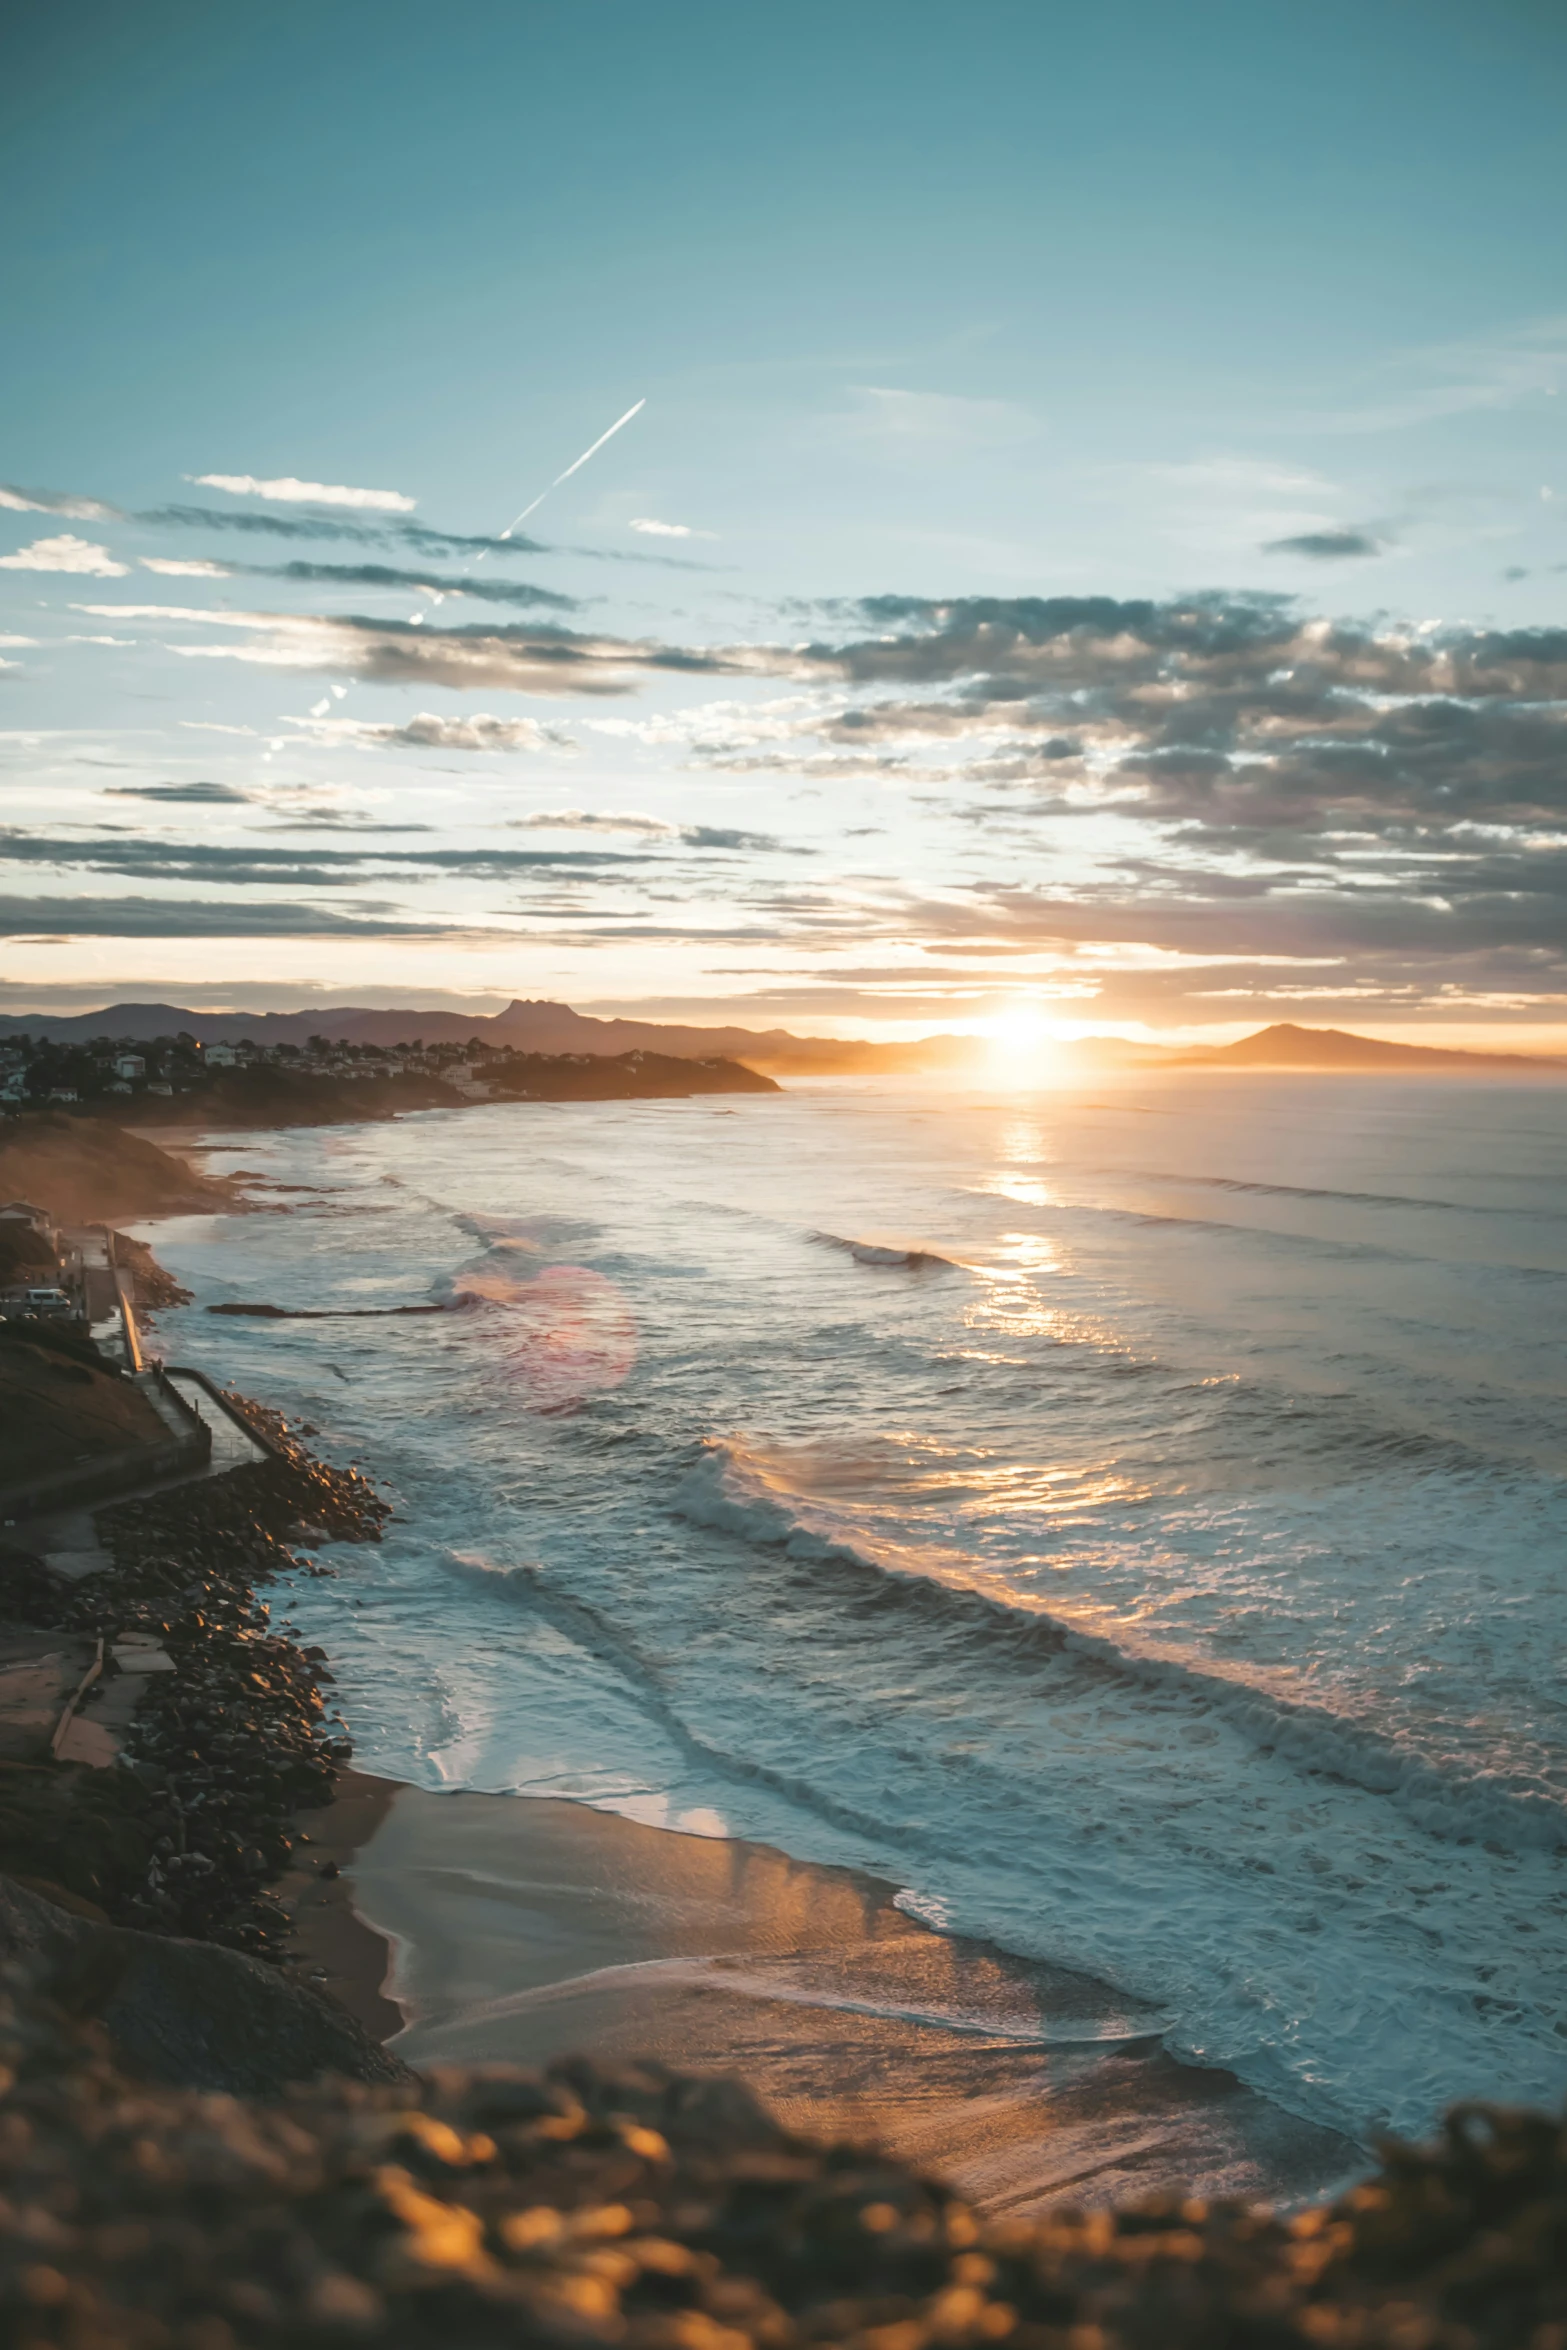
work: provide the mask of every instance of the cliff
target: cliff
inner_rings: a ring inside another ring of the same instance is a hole
[[[62,1223],[111,1222],[234,1207],[238,1197],[232,1184],[202,1175],[150,1141],[106,1122],[41,1110],[0,1125],[0,1199],[22,1197],[44,1206]]]

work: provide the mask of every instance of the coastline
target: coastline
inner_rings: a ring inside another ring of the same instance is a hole
[[[564,1799],[427,1790],[346,1773],[338,1803],[311,1817],[312,1861],[335,1860],[341,1873],[324,1887],[305,1870],[291,1906],[302,1962],[363,2023],[393,2013],[390,2051],[419,2068],[501,2062],[539,2068],[571,2054],[611,2066],[651,2058],[682,2074],[738,2076],[786,2128],[819,2139],[870,2142],[922,2170],[939,2172],[983,2215],[1023,2217],[1059,2205],[1103,2207],[1155,2192],[1292,2205],[1321,2200],[1365,2168],[1361,2151],[1336,2134],[1283,2112],[1224,2072],[1182,2064],[1161,2046],[1158,2015],[1090,1980],[934,1931],[896,1906],[896,1887],[859,1872],[798,1862],[765,1845],[649,1827]]]
[[[1321,2200],[1365,2168],[1362,2151],[1337,2134],[1285,2113],[1226,2073],[1177,2062],[1161,2045],[1161,2017],[1091,1981],[934,1932],[896,1907],[897,1886],[847,1869],[800,1863],[765,1845],[650,1828],[589,1806],[550,1798],[429,1792],[344,1766],[340,1749],[332,1799],[296,1820],[289,1868],[272,1883],[294,1947],[284,1964],[294,1980],[343,2009],[375,2040],[414,2065],[508,2062],[536,2068],[576,2054],[610,2065],[652,2058],[681,2073],[738,2076],[787,2127],[814,2138],[874,2141],[918,2168],[946,2175],[978,2211],[1021,2216],[1061,2204],[1113,2205],[1155,2192],[1297,2205]]]

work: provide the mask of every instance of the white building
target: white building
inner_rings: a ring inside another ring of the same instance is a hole
[[[206,1067],[232,1067],[236,1065],[237,1057],[236,1050],[232,1045],[224,1043],[214,1043],[205,1047],[203,1056]]]
[[[145,1077],[146,1065],[144,1057],[133,1054],[123,1054],[116,1059],[114,1065],[116,1076],[121,1079],[129,1080]]]

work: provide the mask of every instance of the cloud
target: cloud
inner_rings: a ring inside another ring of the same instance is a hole
[[[789,848],[774,836],[725,827],[678,823],[638,811],[589,811],[577,808],[538,811],[511,822],[510,829],[635,834],[706,850],[729,851],[782,851],[793,854],[808,854],[812,852]]]
[[[717,535],[712,532],[697,530],[687,525],[662,521],[651,517],[632,518],[629,524],[631,530],[645,535],[677,539],[689,539],[693,538],[712,539]]]
[[[143,556],[139,558],[142,567],[158,575],[215,578],[233,577],[233,567],[202,559],[159,558]]]
[[[385,527],[352,522],[346,516],[325,514],[295,517],[177,504],[143,511],[133,518],[149,528],[198,529],[300,540],[327,538],[370,544],[382,544],[389,533]]]
[[[668,820],[637,811],[587,811],[577,807],[534,812],[511,822],[512,829],[625,833],[672,839],[679,836],[681,828]]]
[[[549,624],[473,625],[448,629],[356,615],[339,617],[129,605],[77,607],[97,617],[187,622],[252,632],[246,645],[173,644],[169,649],[190,659],[228,659],[271,668],[346,674],[372,682],[476,690],[497,688],[540,694],[621,694],[633,689],[638,673],[658,670],[691,674],[742,672],[756,664],[747,648],[711,654],[653,642],[589,636]],[[773,655],[758,656],[764,667]]]
[[[67,533],[56,537],[38,540],[10,555],[0,558],[0,567],[11,569],[115,577],[126,575],[128,567],[116,561],[107,548]]]
[[[198,486],[213,487],[235,495],[258,497],[272,502],[303,503],[394,513],[412,513],[418,501],[395,491],[326,484],[289,477],[262,479],[246,475],[212,474],[185,477]]]
[[[315,714],[289,723],[302,724],[325,740],[357,747],[386,747],[498,753],[502,752],[555,750],[571,752],[576,748],[568,739],[530,719],[507,719],[480,712],[464,716],[442,716],[422,712],[403,722],[374,722],[322,717]]]
[[[288,831],[327,831],[405,835],[431,832],[435,827],[415,822],[396,823],[380,820],[368,814],[339,809],[317,808],[289,815],[280,815],[272,829]]]
[[[238,938],[283,937],[358,938],[468,936],[505,936],[511,933],[447,921],[408,920],[368,908],[348,914],[304,903],[161,899],[129,895],[121,898],[83,897],[48,899],[35,896],[0,898],[0,935],[19,940],[67,940],[88,937],[125,938]]]
[[[253,798],[251,794],[220,782],[194,781],[163,785],[105,786],[105,796],[123,796],[147,801],[187,804],[249,804]]]
[[[646,565],[692,571],[710,571],[711,565],[679,556],[613,548],[550,545],[516,531],[509,537],[481,533],[457,534],[405,519],[370,522],[351,519],[346,513],[321,511],[294,516],[175,504],[140,512],[131,519],[151,529],[196,529],[276,537],[292,540],[330,539],[368,545],[397,544],[425,558],[456,560],[480,556],[499,559],[563,553],[583,560]]]
[[[507,849],[324,839],[255,843],[59,839],[8,848],[19,866],[83,865],[131,888],[158,884],[304,895],[479,880],[526,882],[529,918],[577,940],[729,939],[820,951],[952,953],[984,980],[985,959],[1056,958],[1054,983],[1095,1005],[1171,1007],[1216,986],[1249,986],[1272,962],[1332,964],[1325,1003],[1451,1002],[1451,990],[1567,1000],[1567,627],[1516,629],[1322,618],[1285,594],[1209,593],[1168,598],[879,596],[819,605],[796,633],[780,624],[772,642],[696,646],[587,633],[549,622],[418,628],[362,618],[103,604],[88,611],[190,625],[179,651],[412,684],[530,693],[626,693],[656,677],[682,677],[680,705],[574,721],[699,764],[854,777],[905,797],[923,845],[902,871],[856,872],[845,855],[815,889],[785,886],[742,856],[799,852],[767,833],[683,823],[631,807],[543,809],[518,819],[530,842]],[[326,700],[306,724],[326,743],[485,752],[561,747],[534,717],[468,713],[377,722],[336,720]],[[762,699],[745,698],[760,679],[787,680]],[[1320,982],[1279,973],[1277,989]],[[866,806],[844,794],[844,823]]]
[[[726,851],[786,851],[791,854],[814,854],[813,851],[790,847],[774,836],[725,827],[702,825],[689,825],[680,828],[680,838],[687,846]]]
[[[1263,544],[1262,552],[1298,555],[1317,560],[1374,557],[1384,552],[1386,542],[1364,530],[1349,527],[1305,532],[1268,541]]]
[[[24,635],[9,633],[0,633],[0,647],[11,648],[24,648],[37,646],[38,640]]]
[[[108,504],[83,496],[0,484],[0,509],[24,512],[55,513],[71,519],[106,521],[122,519],[119,510]]]
[[[308,583],[428,591],[439,596],[469,597],[523,606],[568,610],[578,609],[579,599],[538,585],[481,576],[453,577],[378,564],[333,565],[297,560],[284,565],[235,567],[251,576],[282,578]],[[148,568],[174,570],[182,566],[150,563]],[[208,566],[214,576],[226,575],[218,566]]]
[[[1035,437],[1041,429],[1039,419],[1027,409],[1009,401],[915,391],[896,387],[854,386],[851,393],[858,406],[843,422],[856,436],[875,439],[889,450],[919,454],[960,447],[1007,447]]]
[[[1385,395],[1359,405],[1305,415],[1297,421],[1308,430],[1347,433],[1400,430],[1425,422],[1478,411],[1503,411],[1535,397],[1555,393],[1567,377],[1567,315],[1530,321],[1510,334],[1409,350],[1377,372],[1388,388]]]
[[[220,880],[230,887],[357,887],[366,881],[444,877],[510,880],[540,871],[592,871],[645,863],[644,854],[615,850],[433,849],[406,850],[267,847],[227,842],[181,842],[121,836],[85,840],[33,835],[14,828],[0,828],[0,862],[66,870],[78,869],[144,880],[195,882]]]

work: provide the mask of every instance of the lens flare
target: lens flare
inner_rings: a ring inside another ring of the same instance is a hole
[[[500,1309],[505,1318],[502,1341],[509,1367],[521,1385],[529,1409],[541,1414],[566,1413],[619,1385],[629,1374],[638,1358],[635,1325],[628,1302],[616,1283],[590,1268],[563,1263],[538,1268],[532,1253],[517,1249],[509,1263],[503,1246],[453,1277],[453,1293]]]

